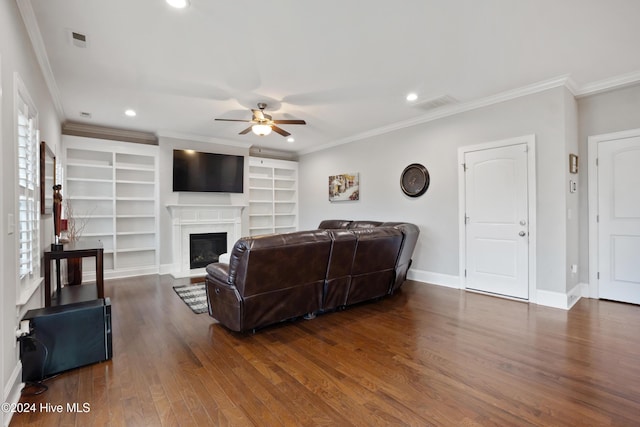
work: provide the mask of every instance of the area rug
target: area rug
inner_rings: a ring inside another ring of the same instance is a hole
[[[194,284],[174,286],[173,289],[178,295],[191,309],[194,313],[199,314],[204,313],[208,311],[208,306],[206,298],[205,283],[196,283]]]

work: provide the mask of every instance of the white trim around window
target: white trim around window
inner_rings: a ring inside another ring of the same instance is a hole
[[[18,73],[14,73],[14,133],[16,160],[16,210],[15,214],[16,232],[16,250],[18,255],[17,294],[17,305],[24,305],[42,282],[40,272],[40,211],[39,188],[39,144],[38,113],[26,87]]]

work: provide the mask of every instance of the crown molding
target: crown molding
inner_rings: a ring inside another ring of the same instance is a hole
[[[398,130],[455,115],[465,112],[485,107],[552,89],[560,87],[565,87],[573,93],[575,89],[575,85],[567,74],[519,88],[479,99],[444,107],[424,115],[412,119],[399,122],[386,126],[380,127],[339,140],[308,149],[299,151],[299,155],[303,155],[360,140],[374,137]]]
[[[227,140],[199,135],[162,130],[157,133],[158,138],[170,138],[174,139],[217,144],[249,149],[251,148],[252,144]]]
[[[250,148],[249,154],[250,156],[283,160],[294,161],[298,160],[296,152],[292,151],[285,151],[267,148],[254,145]]]
[[[31,0],[16,0],[17,4],[29,37],[38,63],[44,78],[45,82],[53,101],[58,117],[61,122],[65,120],[65,114],[60,97],[60,93],[50,65],[40,30],[32,7]]]
[[[578,98],[589,96],[633,85],[640,82],[640,71],[635,71],[633,72],[598,81],[583,85],[574,92],[574,95]]]
[[[152,145],[158,145],[158,139],[154,133],[112,128],[104,126],[102,126],[73,122],[65,122],[62,126],[62,134],[84,137],[128,142]]]

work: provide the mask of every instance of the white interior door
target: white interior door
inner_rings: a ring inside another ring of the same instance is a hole
[[[598,228],[598,267],[599,277],[598,286],[600,298],[640,304],[640,136],[599,142],[597,147],[598,157],[598,213],[599,217]]]
[[[518,144],[509,146],[469,152],[465,153],[465,192],[466,278],[466,288],[524,299],[529,299],[528,268],[528,225],[527,144]]]

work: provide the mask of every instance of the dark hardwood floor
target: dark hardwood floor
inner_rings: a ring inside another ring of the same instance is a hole
[[[111,297],[113,309],[114,358],[110,361],[74,370],[46,381],[50,390],[38,396],[23,396],[22,401],[46,404],[89,403],[89,413],[34,413],[14,415],[10,426],[158,426],[162,425],[225,426],[376,426],[400,425],[421,426],[525,426],[640,425],[640,307],[605,301],[582,299],[570,312],[408,281],[396,296],[305,321],[289,322],[247,336],[228,332],[206,314],[194,315],[171,288],[175,281],[169,276],[147,276],[106,282],[106,294]]]

